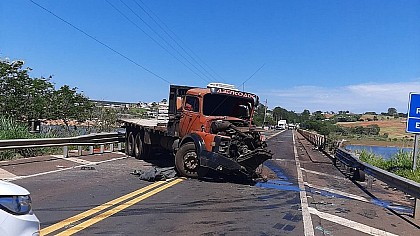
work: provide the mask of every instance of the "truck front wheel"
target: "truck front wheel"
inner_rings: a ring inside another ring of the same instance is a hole
[[[194,143],[190,142],[188,142],[181,146],[181,147],[177,152],[175,156],[175,164],[178,171],[181,175],[186,177],[197,178],[198,176],[199,162]]]

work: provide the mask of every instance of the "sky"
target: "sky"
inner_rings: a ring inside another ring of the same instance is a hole
[[[420,1],[350,0],[346,1],[252,0],[86,0],[15,0],[11,1],[0,1],[0,59],[25,60],[25,66],[32,68],[31,77],[51,76],[57,87],[67,84],[76,87],[91,99],[122,102],[157,101],[167,98],[170,84],[205,87],[209,82],[222,82],[232,84],[258,95],[263,103],[267,100],[269,109],[279,106],[299,113],[306,109],[312,111],[335,111],[346,110],[357,113],[369,111],[386,112],[389,107],[394,107],[399,112],[406,112],[410,92],[420,92]]]

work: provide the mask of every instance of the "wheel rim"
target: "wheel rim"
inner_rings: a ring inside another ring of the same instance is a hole
[[[184,157],[184,165],[185,169],[189,172],[195,172],[198,167],[199,163],[198,162],[197,154],[194,152],[188,152]]]

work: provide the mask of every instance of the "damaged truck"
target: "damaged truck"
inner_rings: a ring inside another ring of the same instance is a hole
[[[166,150],[174,154],[176,169],[181,176],[196,178],[205,174],[209,169],[229,175],[240,175],[252,178],[256,175],[257,168],[265,161],[272,158],[272,153],[266,149],[265,137],[261,134],[252,123],[253,114],[258,102],[258,96],[237,90],[234,86],[217,83],[211,83],[205,88],[170,85],[167,114],[167,120],[151,119],[120,119],[124,124],[126,135],[126,153],[139,159],[148,159],[157,148]]]

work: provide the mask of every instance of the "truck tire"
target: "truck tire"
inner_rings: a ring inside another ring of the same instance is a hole
[[[197,178],[198,176],[199,162],[198,157],[194,143],[190,142],[183,144],[177,152],[175,156],[175,161],[176,169],[178,170],[179,174],[186,177]]]
[[[134,156],[134,149],[135,141],[135,137],[133,133],[134,132],[130,132],[127,138],[125,147],[126,151],[126,154],[129,156]]]
[[[141,133],[138,133],[136,136],[135,140],[134,155],[136,159],[145,160],[149,158],[150,145],[144,143],[142,136],[141,138]]]

